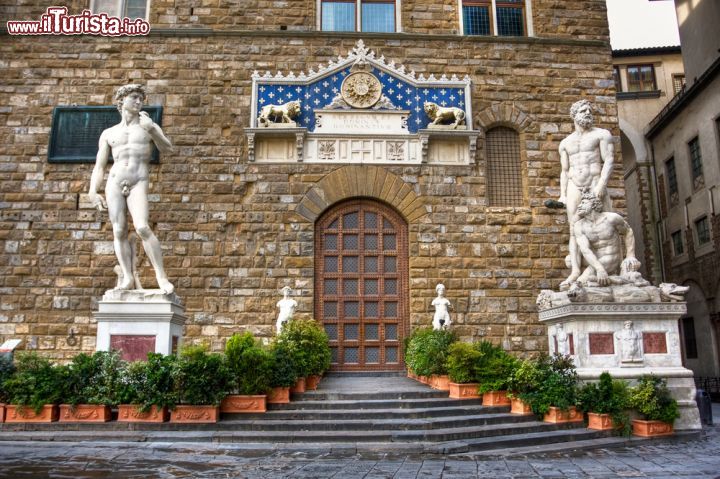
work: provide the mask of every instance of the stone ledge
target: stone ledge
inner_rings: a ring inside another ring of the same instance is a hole
[[[616,319],[622,321],[627,319],[621,315],[630,314],[641,316],[662,315],[672,315],[685,314],[687,310],[685,302],[678,302],[676,303],[573,303],[566,305],[558,306],[539,312],[539,321],[546,321],[563,318],[569,315],[578,315],[586,317],[601,317],[606,320],[611,319]]]

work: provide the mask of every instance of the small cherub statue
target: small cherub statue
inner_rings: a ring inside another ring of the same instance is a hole
[[[450,301],[444,296],[445,290],[445,286],[441,283],[436,286],[437,297],[432,301],[432,305],[435,307],[435,311],[432,324],[434,330],[448,329],[452,323],[450,318],[449,311],[452,307]]]
[[[289,296],[292,290],[288,285],[280,289],[283,294],[283,299],[279,300],[276,305],[280,310],[276,324],[277,333],[280,334],[285,323],[290,321],[294,314],[298,304],[296,300],[290,298]]]

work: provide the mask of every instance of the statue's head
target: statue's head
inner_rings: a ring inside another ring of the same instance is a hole
[[[577,214],[579,217],[583,217],[590,213],[591,211],[602,212],[603,208],[603,202],[589,189],[588,189],[582,193],[580,202],[577,207]]]
[[[292,291],[292,290],[289,286],[285,286],[281,289],[281,293],[284,295],[289,295]]]
[[[147,94],[144,86],[139,84],[128,84],[119,88],[115,94],[114,99],[116,103],[118,110],[122,111],[123,102],[127,96],[133,93],[138,93],[141,95],[143,102],[145,101]]]
[[[632,329],[633,327],[633,322],[629,320],[624,322],[624,328],[627,329]]]
[[[588,99],[584,99],[576,102],[572,105],[570,109],[570,113],[575,123],[576,123],[583,128],[590,128],[593,124],[592,105]]]
[[[427,114],[429,118],[434,120],[436,117],[438,106],[437,104],[430,102],[425,102],[423,106],[424,106],[424,110],[426,114]]]
[[[437,294],[443,295],[445,291],[445,287],[444,284],[440,283],[435,288]]]

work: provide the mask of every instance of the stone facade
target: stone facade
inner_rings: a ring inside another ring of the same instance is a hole
[[[27,37],[2,35],[0,62],[3,72],[0,91],[0,243],[0,292],[0,339],[23,338],[25,348],[36,348],[62,359],[95,348],[95,325],[91,315],[104,291],[115,284],[112,234],[106,213],[98,213],[85,201],[92,164],[48,164],[46,155],[54,105],[110,105],[115,88],[130,81],[147,84],[149,103],[164,106],[162,127],[177,149],[151,168],[151,221],[162,245],[167,271],[187,309],[186,342],[208,341],[218,350],[232,333],[246,328],[263,337],[273,335],[278,291],[286,284],[296,290],[297,318],[314,316],[314,221],[327,207],[344,198],[373,197],[396,208],[409,224],[409,325],[430,325],[435,285],[442,281],[455,308],[453,324],[462,337],[489,338],[523,354],[546,350],[545,327],[538,322],[535,301],[539,289],[555,289],[564,277],[568,238],[565,212],[544,208],[543,201],[559,197],[559,141],[573,130],[568,107],[578,98],[588,98],[597,106],[596,124],[619,135],[604,0],[532,1],[534,38],[466,37],[457,35],[458,1],[402,1],[402,34],[317,33],[315,1],[275,2],[208,1],[192,8],[161,0],[151,2],[151,35],[133,38],[73,37]],[[466,166],[382,166],[248,163],[244,128],[250,125],[251,77],[253,70],[305,71],[351,50],[360,37],[371,50],[422,74],[471,76],[473,127],[479,134],[476,163]],[[527,187],[524,204],[513,207],[487,207],[483,131],[497,125],[513,127],[520,134],[521,166]],[[609,187],[615,210],[625,210],[621,169],[617,166]],[[8,18],[34,19],[45,9],[21,5],[1,7]],[[140,274],[152,284],[152,269],[143,254]],[[81,340],[72,346],[66,341],[71,329]]]

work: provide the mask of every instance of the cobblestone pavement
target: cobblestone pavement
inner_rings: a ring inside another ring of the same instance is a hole
[[[406,454],[401,455],[378,452],[357,454],[354,449],[338,448],[324,452],[280,450],[262,453],[239,444],[137,443],[0,442],[0,479],[40,478],[98,479],[167,478],[260,478],[413,479],[490,477],[497,479],[544,478],[654,478],[720,478],[720,405],[714,404],[715,426],[705,428],[703,439],[677,443],[648,443],[630,447],[573,452],[540,453],[499,457],[472,455],[449,457]]]

